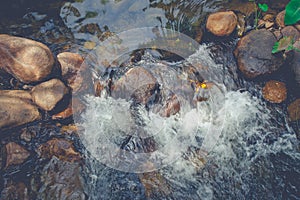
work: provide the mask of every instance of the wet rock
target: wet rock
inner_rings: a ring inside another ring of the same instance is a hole
[[[0,96],[4,96],[14,98],[18,98],[26,100],[31,100],[31,96],[30,92],[22,90],[0,90]]]
[[[288,26],[284,27],[281,31],[282,35],[285,36],[293,36],[293,37],[295,41],[299,39],[300,39],[300,34],[299,32],[295,27],[291,26]]]
[[[122,77],[115,83],[112,89],[112,96],[115,98],[123,98],[128,99],[132,97],[139,102],[143,103],[147,103],[152,94],[152,91],[155,89],[156,85],[156,80],[154,76],[148,71],[145,68],[141,67],[137,67],[131,69]]]
[[[54,59],[52,54],[49,48],[43,44],[29,39],[0,34],[0,66],[19,80],[25,83],[40,81],[44,79],[51,73],[54,63]]]
[[[260,30],[256,30],[252,31],[241,39],[238,43],[236,48],[234,52],[235,56],[237,59],[238,66],[241,72],[248,78],[254,78],[258,76],[269,74],[279,69],[284,61],[283,57],[280,55],[273,55],[272,50],[273,46],[276,41],[275,37],[272,33],[267,30],[262,29]]]
[[[72,101],[67,108],[60,112],[52,116],[52,119],[56,120],[59,119],[65,119],[73,115],[73,114],[77,114],[80,113],[85,109],[85,105],[77,98],[75,98],[73,97]]]
[[[3,190],[2,189],[1,195],[1,199],[10,200],[30,200],[29,193],[28,194],[28,189],[25,185],[25,184],[21,182],[16,183],[10,182],[12,183],[7,184]]]
[[[0,129],[3,128],[8,128],[17,126],[25,124],[40,119],[40,114],[36,106],[32,105],[30,102],[19,98],[3,96],[0,96]]]
[[[72,88],[73,92],[77,92],[80,88],[81,87],[83,82],[83,78],[79,72],[84,70],[86,69],[85,65],[82,65],[84,60],[82,56],[78,54],[69,52],[64,52],[57,55],[58,60],[61,66],[62,74],[63,78],[68,82],[68,85]],[[85,69],[80,69],[83,68]]]
[[[284,101],[286,99],[287,95],[287,90],[285,84],[281,82],[272,80],[266,83],[262,91],[264,99],[272,103],[280,103]]]
[[[275,21],[276,21],[277,26],[282,28],[285,27],[284,21],[285,11],[284,9],[283,11],[279,12],[276,17]]]
[[[295,50],[293,59],[292,64],[292,69],[294,73],[296,82],[297,82],[300,87],[300,52],[296,51]],[[300,49],[300,40],[299,40],[294,43],[294,47],[295,47],[299,49]]]
[[[23,163],[30,155],[30,153],[23,147],[19,145],[14,142],[11,142],[5,145],[6,151],[6,164],[5,166],[6,168],[11,166],[14,165],[18,165]]]
[[[33,102],[41,108],[47,111],[49,111],[53,109],[59,101],[61,101],[66,94],[68,93],[68,88],[58,79],[52,79],[50,80],[42,83],[32,88],[31,93]]]
[[[300,120],[300,99],[297,99],[291,103],[288,107],[288,114],[291,121],[295,121]]]
[[[83,189],[83,185],[84,181],[81,175],[81,168],[79,163],[73,163],[62,161],[54,157],[53,157],[47,165],[43,168],[41,176],[41,186],[37,186],[33,185],[33,188],[36,188],[38,197],[37,199],[51,199],[78,200],[83,200],[87,199]]]
[[[171,117],[169,116],[174,115],[180,111],[180,103],[176,95],[173,95],[172,97],[168,99],[163,107],[160,111],[159,114],[164,117]]]
[[[237,16],[232,11],[229,11],[225,12],[219,12],[209,15],[208,20],[207,18],[206,28],[215,35],[218,36],[227,36],[231,34],[235,29],[237,24]]]
[[[74,162],[79,161],[81,158],[79,153],[77,152],[76,151],[71,141],[65,140],[67,139],[58,138],[54,138],[39,146],[38,151],[39,155],[44,158],[51,158],[54,156],[63,161]]]

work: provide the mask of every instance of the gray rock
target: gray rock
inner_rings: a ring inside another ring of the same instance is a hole
[[[241,39],[238,43],[236,48],[234,52],[235,56],[237,59],[238,66],[241,72],[248,78],[254,78],[259,76],[264,75],[270,74],[280,68],[284,62],[283,56],[279,55],[273,55],[272,50],[273,46],[276,41],[275,37],[270,31],[263,29],[257,30],[252,31]]]
[[[40,81],[47,77],[51,73],[54,63],[54,59],[52,53],[48,47],[43,44],[29,39],[18,37],[11,36],[3,34],[0,34],[0,67],[5,70],[16,78],[25,83]]]

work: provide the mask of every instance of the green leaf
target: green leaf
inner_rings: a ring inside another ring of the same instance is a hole
[[[93,18],[97,16],[99,14],[96,12],[89,11],[87,12],[86,13],[85,18]]]
[[[300,19],[300,0],[291,0],[287,5],[285,11],[286,9],[285,18],[284,16],[284,21],[285,25],[291,25],[297,23]]]
[[[266,4],[260,4],[259,2],[258,7],[264,12],[266,12],[268,9],[268,5]]]
[[[285,51],[289,51],[293,44],[293,36],[289,36],[289,37],[286,36],[282,38],[277,42],[276,41],[273,47],[272,52],[273,53],[277,53],[284,50]]]

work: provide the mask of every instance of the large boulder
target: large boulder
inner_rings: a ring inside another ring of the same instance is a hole
[[[0,37],[0,67],[6,71],[11,74],[16,78],[25,83],[40,81],[47,77],[51,73],[54,62],[54,58],[49,48],[43,44],[29,39],[1,34]]]
[[[227,36],[231,34],[235,29],[237,25],[237,16],[232,11],[229,11],[225,12],[219,12],[211,14],[209,16],[207,20],[206,27],[210,32],[217,36]]]
[[[37,107],[36,106],[31,104],[30,101],[25,100],[20,98],[1,95],[0,98],[0,129],[3,128],[8,128],[17,126],[25,124],[40,119],[40,114]]]
[[[63,99],[64,95],[66,95],[67,94],[69,90],[68,89],[63,82],[58,79],[52,79],[50,80],[42,83],[32,88],[31,93],[33,102],[37,105],[44,110],[49,111],[53,109],[57,104],[57,103]]]
[[[257,30],[252,31],[241,39],[238,43],[234,53],[237,60],[238,66],[241,72],[248,78],[254,78],[263,75],[269,74],[277,70],[281,67],[284,62],[283,56],[277,55],[272,54],[272,49],[275,42],[277,41],[275,37],[270,31],[263,29]]]

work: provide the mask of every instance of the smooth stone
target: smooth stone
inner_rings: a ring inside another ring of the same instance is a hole
[[[43,144],[38,147],[38,152],[41,157],[50,159],[54,156],[63,161],[71,162],[75,162],[81,160],[81,156],[80,155],[75,149],[72,142],[68,140],[61,138],[54,138],[50,140]]]
[[[219,12],[211,14],[209,16],[207,20],[206,27],[210,32],[217,36],[227,36],[231,34],[235,29],[237,25],[237,16],[232,11],[229,11],[225,12]]]
[[[292,121],[295,121],[300,120],[300,99],[297,99],[294,101],[289,105],[287,110],[288,110],[289,119]]]
[[[30,92],[23,90],[0,90],[0,96],[4,96],[14,98],[18,98],[26,100],[31,100],[31,96]]]
[[[269,81],[268,81],[263,88],[262,92],[263,94],[264,99],[272,103],[281,103],[286,100],[287,96],[287,90],[285,84],[282,82],[277,81],[273,80]]]
[[[40,119],[41,116],[39,112],[37,107],[29,102],[19,98],[6,96],[0,96],[0,129],[3,128],[9,128],[14,127],[28,123],[32,122],[36,120]]]
[[[128,99],[132,98],[144,104],[146,104],[151,96],[152,95],[152,91],[154,90],[156,86],[156,82],[157,82],[155,78],[149,71],[142,67],[137,67],[131,69],[125,73],[125,75],[120,78],[120,79],[116,81],[112,88],[112,96],[115,98],[121,98]]]
[[[283,11],[279,12],[276,17],[275,21],[277,25],[277,26],[282,28],[285,27],[284,21],[285,11],[284,9]]]
[[[6,151],[6,165],[5,167],[7,168],[14,165],[19,165],[23,163],[30,155],[30,153],[23,147],[14,142],[11,142],[5,145]]]
[[[6,71],[22,82],[27,83],[41,81],[47,77],[51,73],[54,63],[54,58],[51,51],[47,46],[43,44],[29,39],[1,34],[0,37],[0,66]]]
[[[63,82],[58,79],[52,79],[50,80],[42,83],[32,88],[31,93],[33,102],[37,105],[44,110],[49,111],[53,109],[57,104],[57,103],[63,99],[64,95],[66,95],[69,91],[68,89]]]
[[[58,62],[60,63],[63,77],[67,82],[70,87],[75,92],[79,91],[83,83],[82,71],[86,70],[86,65],[82,65],[84,60],[82,56],[78,54],[69,52],[64,52],[57,55]]]
[[[255,78],[259,76],[264,75],[270,74],[274,72],[280,68],[284,62],[283,56],[277,55],[272,54],[272,49],[276,40],[275,36],[269,31],[264,29],[259,30],[254,30],[249,33],[245,36],[241,38],[237,45],[236,50],[235,48],[234,54],[237,60],[238,66],[241,72],[248,78]]]
[[[67,108],[62,111],[58,113],[53,115],[52,118],[53,120],[64,119],[65,119],[72,116],[74,114],[78,114],[82,113],[85,108],[85,106],[83,102],[81,102],[79,98],[73,97],[72,101],[68,106]]]
[[[288,26],[284,27],[281,31],[281,32],[283,36],[284,37],[293,36],[293,38],[295,41],[300,39],[300,33],[295,27],[291,26]]]

